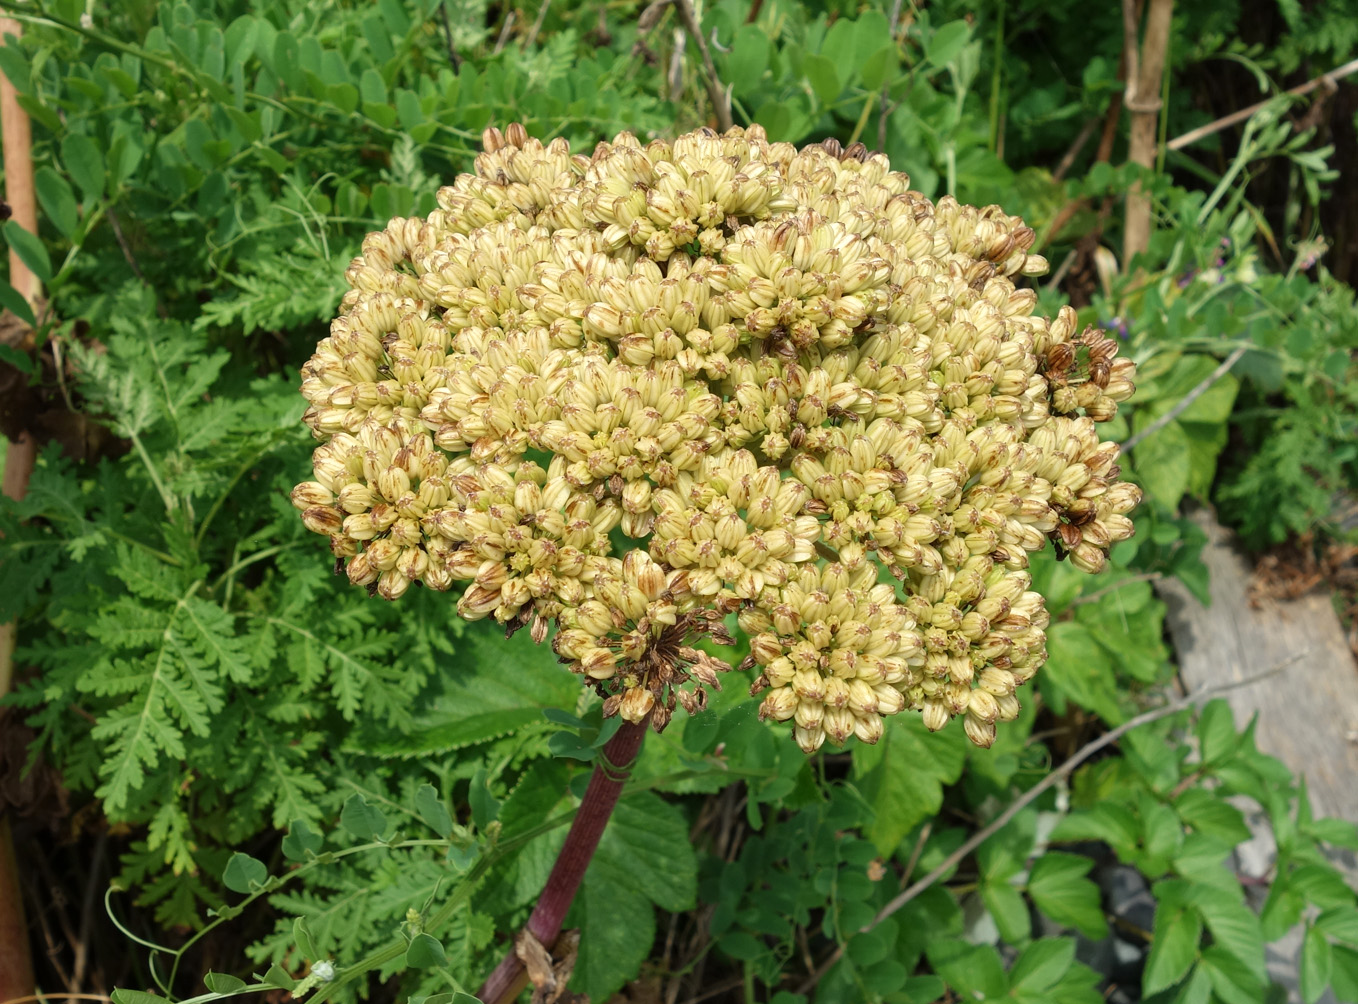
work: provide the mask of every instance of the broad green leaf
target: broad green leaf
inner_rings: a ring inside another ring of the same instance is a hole
[[[439,940],[426,933],[420,933],[412,939],[407,949],[405,957],[406,963],[411,968],[422,969],[443,966],[448,963],[448,958],[443,946]]]
[[[0,306],[10,311],[31,327],[36,326],[36,318],[31,307],[22,295],[7,282],[0,280]]]
[[[960,939],[947,938],[930,942],[926,951],[931,966],[953,990],[959,992],[966,999],[998,999],[1006,993],[1007,983],[998,952],[990,945],[971,945]]]
[[[1300,986],[1302,997],[1306,1004],[1314,1004],[1323,994],[1330,983],[1332,971],[1332,950],[1323,933],[1312,927],[1307,930],[1303,943],[1300,964]]]
[[[88,201],[92,202],[100,198],[105,192],[105,165],[103,155],[98,145],[89,137],[81,133],[67,132],[61,142],[61,159],[67,171]]]
[[[281,848],[285,857],[295,861],[305,861],[310,854],[317,853],[323,844],[324,839],[322,835],[312,830],[305,819],[296,819],[290,825],[288,834],[284,837]]]
[[[136,990],[124,989],[116,989],[112,991],[111,997],[114,1004],[166,1004],[167,998],[158,995]]]
[[[70,238],[78,230],[79,222],[75,197],[68,182],[52,168],[44,165],[35,172],[34,180],[37,197],[44,211],[57,229],[63,236]]]
[[[996,880],[983,883],[979,888],[981,899],[994,920],[1003,939],[1010,943],[1020,943],[1031,935],[1031,921],[1027,904],[1020,892],[1006,881]]]
[[[955,728],[931,736],[918,716],[902,716],[889,717],[883,738],[875,746],[859,745],[853,749],[854,769],[862,794],[877,814],[866,833],[884,857],[892,854],[901,841],[921,820],[932,817],[942,804],[942,785],[954,782],[960,775],[966,754],[962,729]]]
[[[1036,861],[1029,875],[1028,891],[1038,909],[1056,922],[1076,929],[1093,940],[1107,935],[1107,924],[1102,909],[1098,887],[1085,876],[1095,863],[1090,858],[1056,851],[1049,851]]]
[[[446,838],[452,833],[453,822],[451,816],[433,785],[424,784],[417,790],[415,798],[415,807],[422,820],[441,837]]]
[[[245,981],[232,975],[213,972],[209,972],[204,977],[204,984],[211,992],[226,995],[233,994],[244,989],[247,985]]]
[[[655,930],[654,907],[676,912],[691,909],[696,893],[697,861],[688,837],[688,824],[677,808],[649,792],[619,802],[586,872],[581,891],[570,914],[583,929],[572,985],[595,1000],[605,1000],[628,980],[634,977],[650,950]]]
[[[1215,792],[1193,786],[1185,790],[1174,802],[1174,808],[1181,820],[1195,832],[1218,838],[1234,845],[1250,839],[1250,832],[1240,811]]]
[[[301,916],[294,919],[293,928],[293,939],[304,959],[315,960],[319,957],[315,944],[315,940],[305,917]]]
[[[839,95],[841,90],[840,78],[834,62],[825,56],[814,54],[808,54],[803,57],[802,66],[803,73],[822,106],[832,104]]]
[[[1057,688],[1065,697],[1086,709],[1096,712],[1107,721],[1116,724],[1122,717],[1117,702],[1117,681],[1111,658],[1086,627],[1073,622],[1061,622],[1052,625],[1048,631],[1049,660],[1039,678],[1045,694],[1048,689]]]
[[[727,82],[731,85],[736,96],[743,98],[756,88],[769,65],[770,41],[766,30],[754,24],[744,24],[737,30],[732,43],[732,50],[727,59]]]
[[[1344,905],[1327,910],[1315,919],[1314,927],[1328,937],[1358,946],[1358,907],[1351,905]]]
[[[1191,473],[1189,437],[1178,421],[1171,421],[1137,445],[1132,455],[1138,478],[1148,494],[1166,508],[1175,509],[1187,490]],[[1142,422],[1139,414],[1135,426],[1148,425],[1148,421]]]
[[[970,26],[963,19],[942,24],[925,43],[925,55],[929,62],[938,67],[946,66],[960,54],[970,37]]]
[[[292,991],[298,982],[292,977],[278,964],[274,963],[270,965],[260,981],[283,990]]]
[[[1265,978],[1264,947],[1258,916],[1241,901],[1241,893],[1213,889],[1208,892],[1199,892],[1193,897],[1206,926],[1218,946],[1233,955],[1251,970],[1261,980]]]
[[[223,884],[232,891],[247,894],[253,891],[252,886],[261,885],[269,878],[267,868],[261,861],[245,853],[235,852],[229,860],[222,876]]]
[[[1032,992],[1046,991],[1061,980],[1075,961],[1075,941],[1069,938],[1044,938],[1034,942],[1022,952],[1012,967],[1009,976],[1010,986]]]
[[[364,796],[356,793],[346,800],[343,807],[340,820],[341,825],[354,836],[361,840],[366,840],[381,836],[387,826],[385,815],[376,807],[368,804]]]
[[[1339,999],[1350,1004],[1358,1001],[1358,951],[1334,944],[1331,948],[1331,979],[1334,992]]]
[[[1157,905],[1152,945],[1143,974],[1143,992],[1150,995],[1173,985],[1182,979],[1196,960],[1202,933],[1202,923],[1196,911],[1189,908],[1167,908],[1163,902]]]
[[[535,645],[526,631],[506,640],[502,632],[480,623],[470,626],[457,641],[458,664],[455,670],[440,675],[441,690],[435,692],[425,709],[414,717],[413,725],[399,734],[373,725],[359,729],[348,745],[353,751],[384,757],[415,757],[445,752],[499,737],[531,725],[541,725],[544,708],[574,707],[580,691],[579,681],[561,667],[547,645]]]
[[[40,281],[47,282],[52,276],[51,263],[47,250],[39,238],[23,229],[15,219],[9,219],[4,222],[2,232],[8,245]]]
[[[1199,970],[1207,974],[1211,982],[1214,994],[1225,1004],[1255,1004],[1264,999],[1264,983],[1251,970],[1232,955],[1215,946],[1203,950]]]

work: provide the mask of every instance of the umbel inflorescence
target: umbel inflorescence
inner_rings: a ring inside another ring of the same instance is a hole
[[[884,716],[915,709],[934,730],[961,714],[970,740],[986,747],[1020,707],[1015,692],[1044,662],[1047,613],[1024,568],[1047,539],[1078,568],[1098,572],[1112,543],[1130,536],[1138,488],[1118,480],[1117,449],[1096,431],[1132,393],[1132,364],[1096,331],[1079,332],[1069,306],[1051,320],[1033,314],[1037,296],[1014,280],[1046,271],[1031,229],[999,210],[925,199],[882,155],[831,141],[797,150],[754,127],[642,143],[626,132],[580,156],[559,138],[544,146],[518,125],[486,131],[474,171],[442,189],[428,219],[395,219],[365,240],[337,319],[302,372],[316,476],[292,493],[306,526],[328,536],[351,581],[393,601],[413,586],[462,591],[456,608],[465,619],[491,618],[545,641],[605,698],[605,712],[663,729],[677,704],[696,710],[726,664],[693,647],[703,637],[728,645],[730,614],[749,636],[761,716],[791,722],[801,748],[881,736]]]

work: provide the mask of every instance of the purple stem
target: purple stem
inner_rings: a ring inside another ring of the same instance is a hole
[[[622,790],[644,739],[647,722],[624,723],[604,747],[568,835],[526,928],[537,940],[550,949],[560,933],[563,922]],[[512,948],[481,987],[478,996],[486,1004],[511,1004],[526,984],[527,974],[523,963]]]

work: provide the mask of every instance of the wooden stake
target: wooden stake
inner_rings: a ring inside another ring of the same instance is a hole
[[[1160,91],[1168,47],[1174,0],[1150,0],[1144,37],[1138,47],[1137,24],[1134,0],[1123,0],[1124,25],[1128,72],[1128,81],[1124,104],[1132,115],[1128,154],[1128,161],[1149,168],[1155,163],[1158,115],[1161,109]],[[1140,184],[1134,184],[1126,195],[1126,218],[1124,231],[1123,266],[1127,270],[1134,255],[1148,249],[1151,231],[1151,200]]]
[[[36,988],[9,818],[0,816],[0,1002],[31,995]],[[6,202],[11,206],[13,220],[31,233],[37,234],[36,208],[31,157],[31,131],[28,117],[17,101],[17,93],[11,82],[0,73],[0,141],[3,145]],[[4,494],[17,500],[24,495],[36,456],[35,443],[27,430],[6,448],[3,479]],[[11,248],[9,255],[11,285],[32,305],[39,294],[39,281]],[[0,697],[9,691],[12,682],[15,623],[0,624]],[[0,18],[0,36],[21,34],[20,24],[10,18]]]

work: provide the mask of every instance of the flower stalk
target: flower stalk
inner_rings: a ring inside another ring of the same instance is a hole
[[[603,748],[576,816],[539,900],[525,929],[544,946],[550,947],[556,939],[640,750],[647,727],[647,721],[624,723]],[[478,997],[486,1004],[507,1004],[515,1000],[529,979],[524,964],[512,948],[479,990]]]

